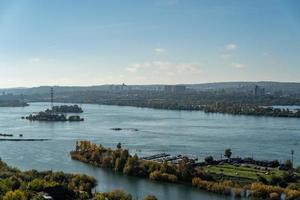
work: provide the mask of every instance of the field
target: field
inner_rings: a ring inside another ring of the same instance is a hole
[[[246,183],[248,182],[252,182],[256,181],[261,177],[262,177],[269,181],[271,180],[272,176],[279,176],[281,177],[284,173],[284,172],[276,168],[271,168],[259,167],[252,165],[239,165],[225,164],[223,165],[215,165],[202,167],[203,170],[211,174],[214,174],[219,177],[224,177],[224,179],[233,179],[241,181]]]

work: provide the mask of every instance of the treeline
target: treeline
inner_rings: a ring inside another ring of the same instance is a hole
[[[300,96],[294,95],[285,96],[275,95],[266,95],[256,96],[250,93],[227,92],[223,91],[188,91],[181,93],[171,93],[160,91],[147,91],[134,90],[130,91],[83,91],[63,93],[56,93],[55,97],[55,101],[60,102],[93,103],[97,104],[110,105],[126,106],[143,107],[159,109],[180,110],[203,110],[207,112],[212,112],[245,115],[272,116],[277,117],[299,117],[300,111],[294,113],[288,110],[273,109],[271,106],[276,105],[300,105]],[[31,101],[49,101],[47,96],[40,94],[36,94],[25,97]],[[263,106],[269,107],[265,109]]]
[[[137,155],[133,156],[129,154],[128,150],[122,148],[120,142],[115,150],[109,148],[105,148],[101,145],[94,144],[89,141],[77,141],[76,144],[75,150],[70,152],[71,158],[100,167],[113,169],[113,170],[129,175],[148,178],[152,180],[160,181],[177,182],[185,182],[190,184],[193,177],[202,177],[208,179],[212,179],[201,171],[197,171],[189,162],[188,158],[184,158],[180,161],[178,165],[172,164],[165,162],[161,164],[156,162],[139,159]]]
[[[31,199],[35,200],[42,199],[42,194],[47,194],[54,199],[63,199],[67,200],[82,199],[88,199],[92,197],[92,189],[96,184],[96,180],[90,176],[75,174],[68,174],[61,172],[55,172],[49,171],[39,172],[34,170],[23,172],[15,168],[10,168],[7,164],[0,160],[0,199],[7,200],[27,200]]]
[[[78,141],[76,144],[75,150],[70,152],[72,158],[95,166],[109,168],[124,174],[129,175],[148,178],[154,181],[162,181],[174,183],[181,183],[188,184],[203,190],[225,195],[234,195],[238,197],[245,196],[250,193],[253,197],[268,198],[275,195],[275,191],[279,196],[283,193],[286,195],[288,200],[300,198],[300,191],[296,188],[284,188],[277,186],[264,185],[263,183],[253,183],[249,185],[243,185],[242,183],[221,179],[216,179],[216,177],[211,174],[204,171],[200,168],[193,167],[192,163],[189,163],[188,159],[183,159],[177,164],[161,163],[139,159],[137,155],[131,156],[125,148],[124,150],[119,142],[116,149],[105,148],[101,145],[97,145],[87,141]],[[273,188],[281,188],[277,192]]]
[[[108,192],[96,193],[94,199],[97,200],[133,200],[132,195],[131,195],[127,193],[122,190],[113,190],[115,191]],[[146,200],[157,200],[157,198],[155,196],[151,195],[148,196],[143,199]]]
[[[18,100],[0,100],[0,107],[22,107],[29,106],[29,104],[25,102]]]
[[[270,107],[255,106],[245,105],[225,104],[226,103],[219,104],[221,103],[217,103],[213,105],[209,105],[203,106],[200,109],[207,113],[221,113],[237,115],[246,115],[261,116],[282,117],[291,117],[300,118],[300,110],[294,111],[292,111],[288,109],[282,109]]]
[[[64,113],[82,113],[83,111],[83,110],[80,106],[76,105],[62,105],[58,106],[53,106],[52,110],[53,112]]]
[[[171,93],[160,91],[144,91],[140,90],[118,91],[88,91],[58,92],[55,93],[55,101],[58,102],[94,103],[98,104],[119,105],[158,108],[172,108],[177,109],[181,107],[184,108],[189,109],[190,107],[195,108],[199,105],[211,105],[216,103],[229,103],[233,104],[265,106],[280,105],[300,105],[300,95],[294,95],[285,96],[275,95],[266,95],[256,96],[252,94],[239,92],[211,91],[188,91],[181,93]],[[49,94],[34,94],[28,95],[25,98],[29,101],[49,101]]]

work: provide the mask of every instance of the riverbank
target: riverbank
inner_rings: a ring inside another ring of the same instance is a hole
[[[194,163],[184,158],[177,164],[172,164],[165,161],[162,163],[140,159],[135,155],[133,156],[129,155],[128,150],[122,149],[120,143],[115,150],[107,149],[100,145],[100,146],[94,144],[88,141],[80,141],[76,143],[75,150],[70,152],[71,158],[77,160],[99,167],[108,168],[128,175],[146,178],[155,181],[164,181],[174,183],[182,183],[190,185],[206,191],[212,192],[225,195],[233,195],[237,197],[247,197],[250,195],[254,197],[267,198],[272,196],[270,195],[286,195],[287,199],[297,199],[300,195],[300,191],[296,186],[283,188],[283,187],[276,185],[269,185],[261,181],[267,179],[261,175],[261,180],[255,180],[249,183],[245,183],[239,180],[243,179],[237,174],[232,177],[237,179],[234,180],[226,179],[226,176],[214,176],[214,174],[197,167],[193,167]],[[294,183],[300,183],[299,174],[296,174],[296,179],[288,183],[288,185]],[[295,176],[290,174],[289,178]]]
[[[47,200],[45,199],[54,200],[103,200],[101,199],[112,200],[120,199],[127,200],[133,200],[132,196],[122,190],[116,190],[109,192],[92,192],[92,189],[96,186],[97,182],[93,177],[82,174],[70,174],[62,172],[43,171],[41,172],[35,170],[21,171],[16,168],[10,167],[0,159],[0,168],[1,172],[0,177],[0,199],[7,200],[17,199],[20,200],[30,200],[34,199],[38,200]],[[144,200],[157,200],[157,197],[148,195]]]
[[[0,177],[0,199],[6,200],[17,199],[23,200],[36,199],[43,199],[62,200],[60,199],[71,200],[84,199],[89,200],[92,196],[92,190],[96,185],[96,180],[92,177],[86,175],[74,174],[69,174],[61,172],[57,172],[47,171],[40,172],[35,170],[25,171],[21,171],[16,168],[10,167],[4,162],[0,158],[0,168],[1,172]]]
[[[0,141],[48,141],[51,139],[25,139],[21,138],[23,139],[11,138],[0,138]]]

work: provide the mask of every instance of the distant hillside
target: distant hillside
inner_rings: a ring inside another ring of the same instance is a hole
[[[295,93],[299,94],[300,92],[300,83],[278,82],[270,82],[262,81],[260,82],[223,82],[213,83],[197,84],[187,85],[188,87],[193,89],[202,91],[207,90],[220,90],[225,89],[223,90],[240,91],[246,91],[253,90],[254,86],[256,85],[265,88],[266,92],[270,92],[272,93],[276,92],[291,93]]]
[[[275,92],[281,92],[285,94],[300,94],[300,83],[276,82],[267,82],[264,81],[260,82],[220,82],[214,83],[192,84],[180,84],[188,87],[186,88],[198,91],[217,90],[222,90],[236,92],[243,92],[252,91],[255,85],[265,88],[266,92],[274,93]],[[86,86],[53,86],[54,90],[58,93],[69,92],[92,91],[105,91],[128,90],[162,90],[165,85],[159,84],[155,85],[108,85]],[[29,95],[34,94],[44,94],[49,93],[51,86],[39,86],[41,87],[25,88],[18,88],[4,89],[0,89],[0,93],[8,93]]]

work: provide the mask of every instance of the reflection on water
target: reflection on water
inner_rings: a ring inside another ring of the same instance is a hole
[[[217,114],[206,114],[202,112],[174,111],[158,110],[128,107],[89,105],[83,105],[85,122],[74,123],[64,122],[51,123],[43,122],[31,122],[21,119],[21,117],[46,108],[49,104],[41,103],[33,103],[30,107],[20,108],[0,108],[0,132],[13,134],[17,136],[22,133],[24,138],[48,138],[52,140],[41,142],[17,142],[1,141],[0,146],[0,157],[7,162],[22,169],[30,169],[34,168],[42,170],[50,169],[84,173],[97,177],[99,184],[95,190],[106,191],[121,187],[140,199],[147,194],[154,194],[161,199],[169,200],[190,199],[226,199],[227,197],[209,194],[187,186],[163,183],[154,183],[144,179],[124,176],[113,172],[93,167],[70,159],[68,153],[74,146],[76,140],[87,139],[106,146],[113,147],[120,141],[125,148],[129,148],[133,152],[137,152],[143,155],[165,152],[173,154],[192,154],[202,158],[211,154],[218,159],[225,148],[232,148],[235,155],[247,156],[252,155],[256,158],[263,159],[276,159],[285,160],[290,158],[290,150],[295,149],[295,162],[300,164],[300,152],[298,153],[300,137],[299,119],[244,116],[236,116]],[[130,128],[139,128],[138,132],[129,130],[117,131],[110,130],[115,127]]]

